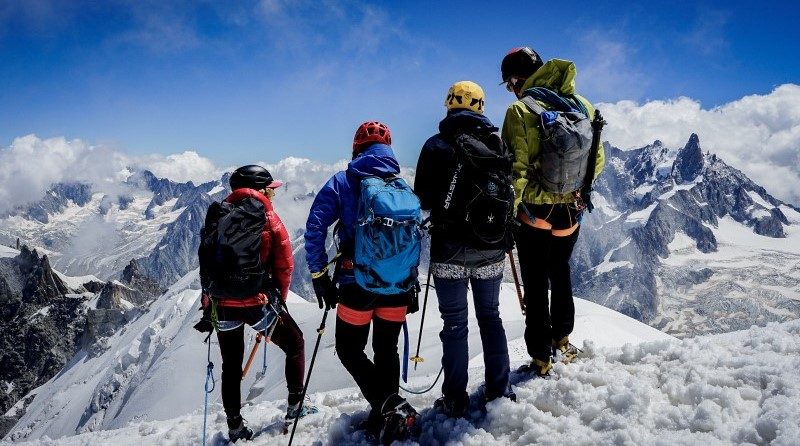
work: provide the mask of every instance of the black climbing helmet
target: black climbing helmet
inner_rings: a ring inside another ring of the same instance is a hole
[[[517,77],[523,79],[527,79],[543,65],[542,59],[535,51],[528,47],[517,47],[511,49],[502,60],[501,67],[501,72],[503,83],[508,82],[511,77]]]
[[[246,165],[235,170],[230,177],[229,182],[231,189],[234,190],[241,188],[248,188],[258,190],[266,188],[276,188],[282,185],[283,182],[275,181],[269,171],[263,167],[258,165]]]

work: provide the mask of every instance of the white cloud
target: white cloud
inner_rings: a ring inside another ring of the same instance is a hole
[[[137,164],[149,170],[158,177],[168,178],[172,180],[180,182],[192,181],[199,183],[217,179],[221,176],[221,170],[209,159],[204,157],[193,151],[185,151],[182,153],[169,155],[165,157],[160,155],[152,155],[140,160]]]
[[[767,95],[751,95],[718,107],[705,110],[697,100],[684,97],[673,100],[648,102],[643,104],[625,100],[614,103],[598,105],[609,124],[604,133],[604,139],[621,148],[634,148],[643,146],[658,138],[671,147],[683,147],[691,133],[698,133],[703,149],[717,154],[730,164],[739,169],[780,199],[796,204],[800,203],[800,85],[786,84],[778,87]]]
[[[120,193],[119,182],[127,176],[129,166],[150,170],[157,176],[181,182],[192,181],[198,183],[219,178],[222,171],[209,160],[192,151],[167,156],[157,155],[134,157],[100,146],[92,146],[79,139],[69,140],[63,137],[42,139],[32,134],[14,139],[9,147],[0,149],[0,212],[22,204],[40,199],[45,191],[56,182],[75,181],[93,184],[97,191],[108,193]]]

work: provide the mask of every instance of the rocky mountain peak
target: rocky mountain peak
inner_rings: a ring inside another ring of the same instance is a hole
[[[148,300],[156,297],[161,294],[162,291],[157,282],[145,273],[136,259],[132,259],[122,272],[121,278],[122,282],[141,292]]]
[[[90,184],[74,182],[56,183],[46,192],[41,200],[21,207],[22,213],[29,218],[45,223],[49,223],[49,214],[53,214],[61,212],[71,201],[81,207],[92,200],[92,187]]]
[[[132,259],[129,263],[124,269],[121,276],[123,282],[130,283],[134,280],[142,275],[139,265],[136,259]]]
[[[67,293],[70,291],[60,278],[54,273],[49,261],[47,255],[40,256],[36,249],[32,250],[25,245],[20,248],[20,253],[15,259],[19,267],[20,272],[25,279],[23,291],[23,298],[33,301],[44,303],[53,298]]]
[[[80,335],[85,313],[84,299],[66,294],[72,292],[52,269],[48,257],[22,244],[19,255],[12,258],[0,258],[0,334],[0,382],[5,382],[8,387],[0,395],[0,414],[4,414],[21,398],[56,374],[75,352],[75,339]],[[15,421],[15,417],[0,417],[0,434]]]
[[[684,147],[678,153],[672,168],[672,175],[678,185],[691,182],[699,175],[703,168],[704,159],[697,134],[693,133]]]

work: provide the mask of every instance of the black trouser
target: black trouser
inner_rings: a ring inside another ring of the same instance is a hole
[[[373,362],[366,356],[365,351],[371,324],[355,325],[344,321],[337,315],[335,340],[337,353],[343,365],[353,377],[365,398],[370,404],[374,411],[380,411],[383,402],[391,395],[399,392],[400,362],[398,351],[398,339],[403,322],[395,322],[387,321],[377,317],[372,318],[373,331],[372,338],[372,344],[374,355]]]
[[[222,359],[221,391],[223,406],[228,418],[233,418],[240,415],[241,403],[241,393],[240,386],[242,378],[242,368],[244,356],[244,325],[232,330],[217,332]],[[285,376],[290,397],[295,396],[298,400],[302,393],[303,385],[305,356],[304,351],[304,341],[302,332],[288,312],[284,310],[271,336],[271,342],[275,343],[286,355],[285,368]],[[250,325],[257,323],[263,315],[261,307],[251,311],[244,309],[225,309],[230,313],[236,313],[237,318],[231,320],[239,320]],[[297,402],[289,400],[290,404]]]
[[[575,309],[573,300],[569,261],[579,233],[580,226],[571,235],[564,237],[553,236],[550,230],[543,230],[522,224],[517,233],[516,240],[522,279],[524,286],[524,299],[526,306],[526,322],[525,337],[528,353],[532,358],[547,361],[552,353],[552,344],[571,333],[574,326]],[[548,289],[550,289],[550,298],[548,302]]]

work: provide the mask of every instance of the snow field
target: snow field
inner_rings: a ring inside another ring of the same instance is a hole
[[[470,315],[470,385],[474,402],[466,419],[450,420],[430,409],[440,394],[441,380],[429,394],[405,396],[422,413],[420,438],[407,444],[439,445],[610,444],[702,445],[727,444],[800,444],[800,320],[738,332],[679,341],[652,328],[592,302],[576,299],[576,328],[570,339],[585,350],[582,359],[569,365],[556,364],[553,379],[532,379],[514,374],[511,379],[519,402],[500,400],[489,403],[483,411],[478,401],[484,372],[475,314]],[[206,350],[201,335],[190,328],[197,319],[197,271],[186,275],[151,306],[151,311],[108,340],[109,350],[97,357],[77,356],[62,373],[37,390],[38,395],[9,438],[35,445],[161,444],[168,445],[194,445],[201,442]],[[367,415],[367,404],[334,353],[333,317],[329,317],[311,380],[309,397],[320,411],[302,420],[294,442],[299,445],[365,444],[364,434],[351,428]],[[285,411],[285,382],[283,378],[283,354],[270,344],[267,375],[262,378],[260,353],[242,387],[243,415],[260,435],[250,445],[287,445],[289,437],[279,433]],[[434,289],[429,297],[421,355],[426,359],[415,373],[410,365],[408,388],[421,389],[431,385],[440,367],[441,347],[438,335],[441,325]],[[527,359],[522,335],[524,323],[512,284],[503,284],[500,300],[513,371]],[[310,360],[322,312],[312,303],[290,295],[289,309],[305,333],[306,353]],[[209,397],[209,444],[224,444],[227,429],[217,387]],[[421,313],[409,316],[411,354],[414,355]],[[220,363],[216,341],[211,349],[217,380]]]
[[[431,445],[622,444],[683,445],[751,444],[797,445],[800,432],[800,320],[732,333],[696,338],[683,341],[659,340],[613,348],[585,342],[583,358],[569,365],[556,364],[552,379],[530,379],[513,375],[518,403],[500,399],[487,404],[485,414],[475,404],[465,419],[449,419],[428,409],[438,395],[438,390],[408,399],[421,411],[422,433],[417,441],[405,443]],[[312,394],[311,398],[321,411],[300,421],[294,444],[364,444],[363,434],[352,430],[350,425],[366,417],[366,404],[355,388]],[[44,438],[28,444],[46,445],[135,444],[196,444],[201,441],[202,409],[193,414],[162,422],[141,422],[119,430],[89,433],[54,441]],[[242,412],[255,430],[262,432],[251,445],[286,445],[289,437],[278,433],[285,404],[279,401],[246,406]],[[211,409],[209,444],[224,444],[225,420],[217,404]],[[472,392],[478,387],[482,369],[474,366],[470,371]]]

